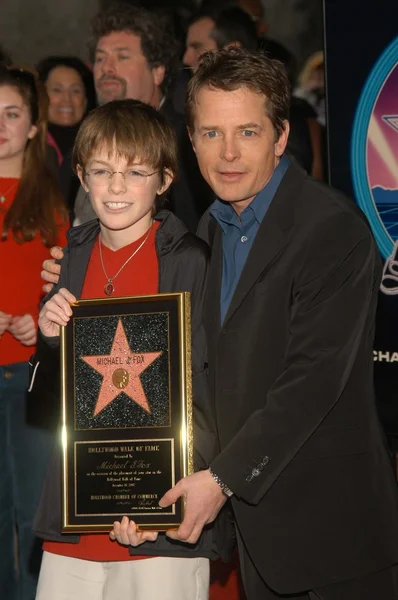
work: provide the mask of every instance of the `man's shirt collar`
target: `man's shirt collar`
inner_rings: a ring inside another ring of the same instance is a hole
[[[212,214],[220,225],[224,233],[227,233],[228,226],[232,225],[237,227],[241,227],[254,219],[260,225],[273,199],[281,181],[290,163],[289,159],[284,154],[274,171],[270,179],[261,191],[255,197],[249,205],[244,209],[239,217],[229,202],[225,202],[218,199],[215,200],[210,209],[210,214]]]

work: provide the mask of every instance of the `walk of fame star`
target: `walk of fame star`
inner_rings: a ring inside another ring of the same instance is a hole
[[[103,376],[100,392],[97,401],[94,412],[94,416],[98,415],[99,413],[123,392],[134,402],[135,402],[151,415],[151,410],[140,379],[140,374],[160,356],[163,352],[133,353],[131,352],[121,319],[119,319],[110,354],[108,355],[82,356],[81,358],[94,369]]]

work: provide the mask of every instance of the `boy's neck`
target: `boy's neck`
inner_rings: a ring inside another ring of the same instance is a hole
[[[112,230],[106,227],[100,222],[101,233],[100,231],[101,238],[101,242],[110,249],[115,251],[128,245],[139,239],[147,233],[153,222],[152,217],[148,214],[148,218],[142,219],[129,228],[121,230]]]

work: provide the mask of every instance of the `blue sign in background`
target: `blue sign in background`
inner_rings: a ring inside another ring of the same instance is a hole
[[[390,0],[379,0],[371,9],[366,8],[362,0],[324,0],[327,111],[329,180],[331,184],[353,198],[366,214],[379,247],[383,263],[392,252],[395,238],[393,216],[380,209],[380,205],[369,185],[366,162],[367,138],[371,114],[380,90],[388,75],[398,60],[398,3]],[[394,452],[398,451],[398,295],[386,295],[380,291],[374,347],[375,389],[379,413]],[[398,115],[398,97],[397,93],[397,111]]]

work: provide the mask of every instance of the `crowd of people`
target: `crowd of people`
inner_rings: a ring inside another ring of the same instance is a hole
[[[186,24],[184,46],[167,11],[155,11],[133,3],[115,1],[96,15],[88,32],[89,64],[77,56],[45,56],[36,66],[15,65],[5,51],[0,51],[0,275],[3,282],[0,304],[0,440],[3,463],[0,491],[0,588],[6,600],[119,600],[263,599],[332,600],[397,600],[398,506],[396,483],[375,407],[372,379],[374,317],[380,278],[379,254],[366,220],[350,200],[326,185],[324,53],[311,56],[300,74],[290,51],[268,37],[260,1],[205,2]],[[80,535],[62,534],[59,369],[59,330],[69,322],[76,299],[182,292],[192,293],[192,369],[195,473],[183,478],[159,500],[164,508],[183,498],[186,508],[183,523],[166,534],[140,530],[125,516],[109,534],[87,533]],[[225,586],[210,580],[221,560],[232,567]],[[238,552],[243,589],[234,567]]]

